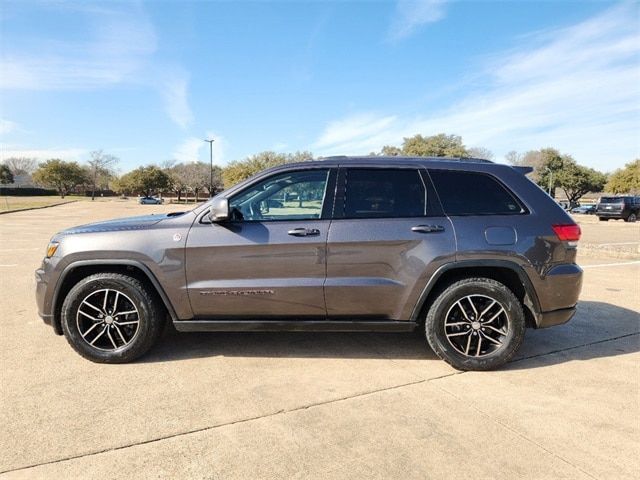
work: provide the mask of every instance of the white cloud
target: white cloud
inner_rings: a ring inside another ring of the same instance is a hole
[[[112,3],[105,7],[88,4],[40,4],[46,14],[46,8],[65,9],[70,18],[74,18],[77,31],[82,40],[76,41],[61,40],[57,38],[40,38],[36,41],[7,43],[0,53],[0,90],[35,90],[39,91],[100,89],[119,84],[144,86],[157,90],[163,100],[166,112],[170,119],[183,129],[192,122],[192,114],[188,102],[188,75],[181,67],[155,63],[154,55],[157,50],[158,39],[153,25],[139,3]]]
[[[18,124],[12,121],[4,119],[0,119],[0,134],[5,134],[13,132],[17,130],[18,130]]]
[[[444,18],[446,14],[446,7],[450,0],[399,0],[396,7],[396,11],[390,27],[389,34],[390,40],[395,41],[405,38],[411,35],[424,25],[436,22]]]
[[[79,161],[88,153],[88,149],[76,148],[61,148],[57,147],[36,149],[32,148],[23,148],[14,145],[0,144],[0,160],[12,157],[24,157],[35,158],[40,161],[42,161],[54,158],[70,161]]]
[[[448,108],[425,115],[418,112],[404,115],[358,115],[331,122],[316,142],[321,154],[364,154],[379,149],[385,144],[399,144],[403,137],[416,134],[455,133],[462,136],[467,145],[481,145],[493,150],[498,158],[510,150],[525,150],[551,146],[574,155],[577,161],[608,171],[639,156],[640,106],[640,32],[636,27],[637,5],[624,5],[571,27],[536,34],[528,38],[526,44],[488,60],[482,73],[472,80],[474,89]]]
[[[202,138],[193,136],[185,139],[175,150],[173,156],[178,163],[186,163],[200,161],[209,161],[210,157],[209,146],[203,139],[214,139],[213,148],[213,161],[214,165],[223,165],[226,161],[225,156],[225,152],[227,148],[227,142],[224,137],[208,131]]]
[[[160,85],[160,92],[163,98],[165,104],[165,108],[170,118],[178,125],[184,129],[193,121],[193,115],[188,102],[188,80],[187,75],[183,72],[176,72],[173,76],[167,78],[167,80]]]
[[[205,147],[205,143],[202,138],[193,137],[189,137],[182,142],[176,149],[173,155],[177,162],[182,163],[186,163],[195,162],[200,160],[200,152]]]

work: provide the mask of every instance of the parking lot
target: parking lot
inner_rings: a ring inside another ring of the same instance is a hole
[[[507,367],[495,372],[457,372],[434,356],[424,339],[414,334],[180,334],[169,332],[151,353],[132,365],[98,365],[82,359],[36,315],[33,273],[41,261],[47,241],[56,231],[74,225],[121,216],[170,211],[187,207],[139,205],[130,200],[73,203],[50,208],[0,215],[0,361],[1,369],[0,471],[5,478],[319,478],[371,477],[378,478],[638,478],[640,459],[640,223],[602,222],[591,216],[575,217],[583,226],[584,252],[578,257],[586,272],[578,314],[569,324],[546,330],[528,331],[521,352]]]

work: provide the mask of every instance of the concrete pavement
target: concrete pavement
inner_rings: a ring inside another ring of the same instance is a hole
[[[0,470],[5,478],[341,478],[348,477],[405,478],[635,478],[640,465],[640,264],[615,258],[584,258],[585,284],[578,314],[569,324],[548,330],[529,331],[517,359],[499,372],[459,373],[434,357],[422,338],[409,334],[169,334],[141,361],[127,365],[97,365],[80,358],[36,316],[32,278],[50,236],[61,228],[100,219],[175,209],[169,206],[140,206],[125,201],[71,204],[44,210],[5,215],[0,220],[0,330],[1,399],[0,422]]]

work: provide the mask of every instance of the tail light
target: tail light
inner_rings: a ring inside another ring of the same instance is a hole
[[[563,241],[576,242],[580,239],[581,234],[581,230],[578,224],[563,224],[561,225],[553,225],[552,227],[555,233],[559,240]]]

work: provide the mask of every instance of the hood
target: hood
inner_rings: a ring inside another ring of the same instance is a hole
[[[91,233],[117,231],[140,230],[148,229],[165,219],[182,215],[187,212],[176,212],[165,214],[156,214],[141,216],[122,218],[99,222],[77,226],[58,232],[63,235],[83,233]]]

